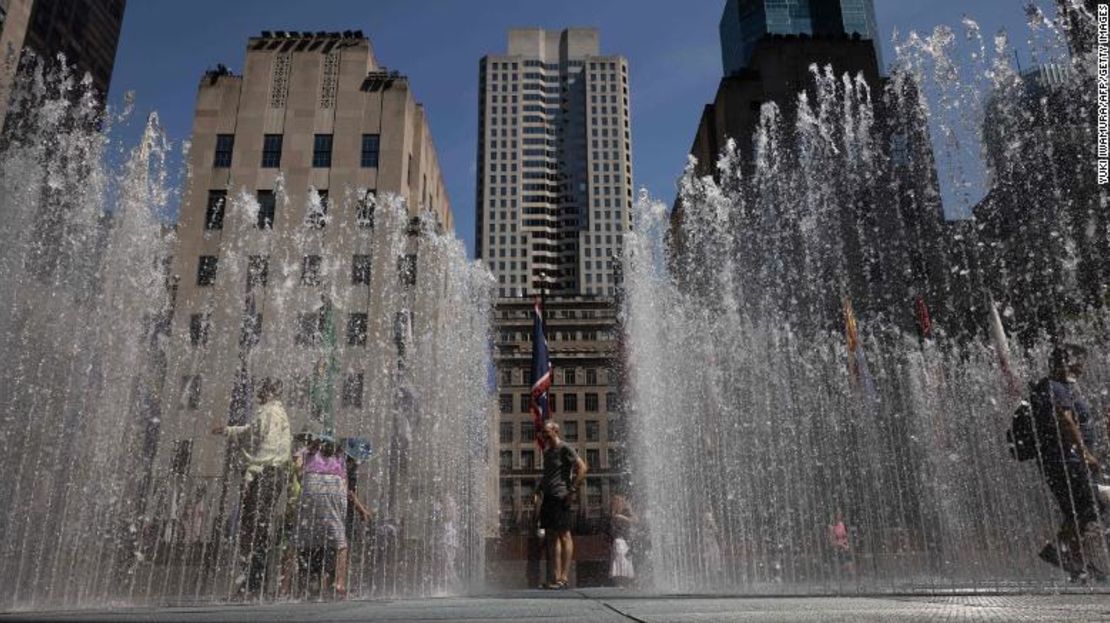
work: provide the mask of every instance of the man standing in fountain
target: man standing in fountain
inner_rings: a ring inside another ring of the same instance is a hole
[[[216,425],[211,432],[242,440],[241,447],[248,464],[243,479],[239,541],[240,557],[247,567],[247,574],[236,581],[247,596],[261,596],[264,585],[267,554],[270,548],[271,527],[275,519],[275,506],[286,484],[286,470],[291,459],[292,442],[288,417],[281,402],[282,384],[279,379],[263,379],[257,395],[259,407],[252,421],[244,426]]]
[[[1056,542],[1047,544],[1039,554],[1042,559],[1069,572],[1073,581],[1105,580],[1105,570],[1098,568],[1084,553],[1082,545],[1085,534],[1089,529],[1096,529],[1099,522],[1099,510],[1093,487],[1100,465],[1092,452],[1095,435],[1089,405],[1079,392],[1076,379],[1083,373],[1086,353],[1080,346],[1069,344],[1053,348],[1050,359],[1050,375],[1033,386],[1031,401],[1036,431],[1041,471],[1063,515]]]
[[[554,581],[547,583],[547,588],[564,589],[570,584],[568,578],[573,555],[573,541],[571,533],[571,500],[577,492],[585,478],[588,468],[586,462],[568,445],[561,439],[559,425],[551,419],[544,424],[541,432],[545,447],[543,455],[544,472],[534,493],[533,505],[540,505],[540,525],[544,528],[548,560],[554,565]],[[539,500],[542,493],[542,506]]]

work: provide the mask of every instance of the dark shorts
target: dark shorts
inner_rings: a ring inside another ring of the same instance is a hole
[[[1064,521],[1075,523],[1080,531],[1090,523],[1098,521],[1098,504],[1094,492],[1090,475],[1087,468],[1084,464],[1072,462],[1046,462],[1043,471],[1045,478],[1062,513]]]
[[[558,533],[566,532],[571,529],[571,510],[568,497],[560,498],[545,495],[541,506],[540,525],[547,531]]]

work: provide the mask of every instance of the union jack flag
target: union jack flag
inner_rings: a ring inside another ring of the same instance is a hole
[[[549,356],[544,330],[541,301],[537,298],[534,303],[533,310],[533,332],[532,341],[533,347],[531,367],[531,378],[532,384],[530,410],[533,417],[536,443],[541,450],[545,447],[541,433],[544,425],[550,417],[549,400],[549,392],[553,379],[553,371]]]

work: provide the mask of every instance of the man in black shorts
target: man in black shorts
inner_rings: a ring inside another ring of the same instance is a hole
[[[1034,385],[1031,397],[1041,471],[1063,515],[1056,542],[1047,544],[1040,552],[1041,558],[1068,571],[1074,580],[1105,579],[1104,571],[1085,559],[1082,547],[1083,534],[1093,525],[1098,526],[1100,512],[1093,486],[1095,477],[1099,471],[1099,464],[1092,452],[1095,441],[1094,424],[1089,405],[1079,392],[1076,379],[1083,373],[1085,351],[1076,345],[1064,345],[1054,349],[1051,355],[1050,375]]]
[[[541,432],[545,447],[543,456],[544,470],[533,497],[534,505],[538,502],[542,492],[542,504],[540,508],[540,525],[544,529],[548,560],[554,565],[554,580],[547,584],[548,588],[564,589],[569,585],[568,577],[573,554],[573,542],[571,532],[571,501],[584,480],[588,469],[586,462],[568,445],[560,437],[559,424],[549,420],[545,424]]]

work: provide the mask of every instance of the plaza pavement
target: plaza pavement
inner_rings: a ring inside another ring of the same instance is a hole
[[[318,603],[214,604],[160,608],[123,608],[95,611],[16,612],[0,614],[0,622],[31,621],[150,622],[231,622],[264,621],[268,623],[304,622],[313,623],[371,621],[410,623],[454,621],[477,622],[535,621],[550,623],[566,621],[723,622],[864,622],[913,621],[1037,622],[1110,621],[1110,592],[1072,592],[1060,594],[1014,594],[884,595],[841,597],[781,596],[769,597],[684,595],[655,595],[611,589],[585,589],[560,592],[529,590],[476,596],[389,601],[356,601]]]

